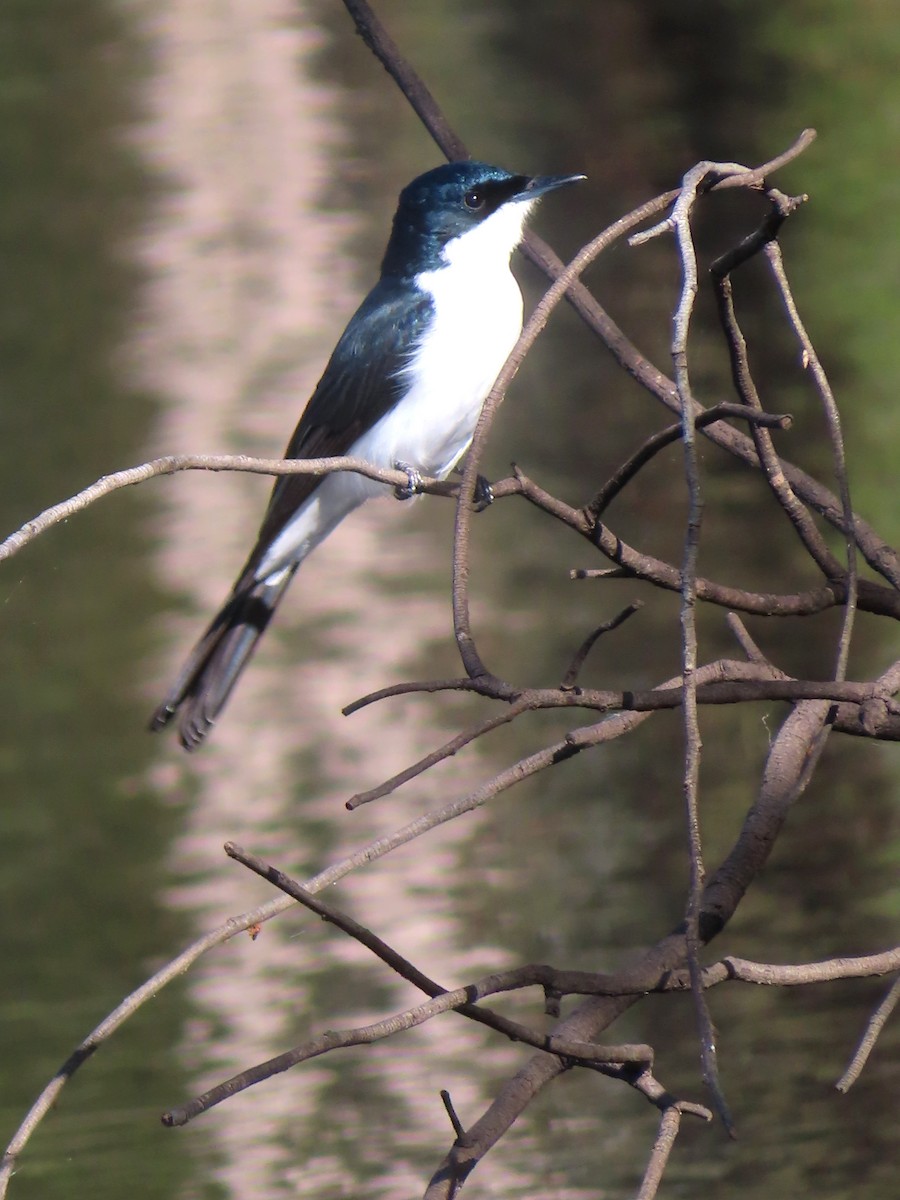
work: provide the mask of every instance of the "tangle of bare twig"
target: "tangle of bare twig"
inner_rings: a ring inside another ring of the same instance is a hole
[[[753,963],[730,956],[701,968],[697,951],[724,930],[775,846],[791,805],[809,783],[829,730],[882,740],[900,740],[900,661],[869,682],[846,680],[855,609],[900,620],[900,555],[852,510],[838,407],[793,301],[776,236],[802,198],[787,198],[767,183],[770,175],[803,152],[815,135],[807,129],[781,154],[759,167],[702,163],[686,174],[681,188],[654,198],[612,224],[579,252],[567,267],[532,233],[523,248],[552,280],[485,403],[460,486],[427,480],[424,491],[457,497],[453,565],[453,625],[463,670],[459,678],[396,683],[353,702],[345,712],[400,695],[453,690],[488,698],[503,706],[383,782],[351,796],[349,809],[386,795],[490,733],[539,710],[591,711],[593,723],[575,727],[385,837],[379,838],[301,885],[234,846],[229,852],[287,893],[228,921],[189,946],[125,1000],[77,1047],[39,1096],[7,1148],[0,1171],[1,1200],[20,1155],[67,1080],[139,1008],[208,951],[299,902],[334,924],[429,997],[423,1003],[358,1029],[331,1031],[251,1068],[168,1115],[168,1124],[180,1124],[249,1085],[313,1056],[384,1037],[452,1010],[538,1052],[500,1088],[486,1111],[466,1130],[447,1100],[455,1140],[426,1188],[426,1200],[448,1200],[543,1087],[575,1064],[635,1089],[662,1112],[638,1194],[644,1200],[655,1196],[685,1113],[708,1119],[705,1107],[672,1097],[650,1071],[651,1046],[604,1046],[599,1039],[619,1016],[648,993],[692,990],[697,1008],[704,1076],[727,1126],[731,1123],[717,1077],[712,1028],[703,995],[725,981],[770,986],[820,985],[835,979],[858,979],[900,971],[900,951],[792,965]],[[684,780],[691,881],[684,922],[624,968],[604,975],[533,964],[494,974],[455,989],[443,989],[379,938],[313,895],[350,872],[491,801],[520,782],[628,734],[661,710],[681,707],[685,731]],[[520,471],[493,486],[497,499],[517,495],[578,535],[615,566],[611,570],[586,569],[577,577],[615,576],[681,593],[682,670],[655,688],[613,691],[578,684],[588,655],[600,632],[611,633],[636,605],[599,624],[575,646],[560,683],[527,687],[497,677],[483,657],[472,632],[468,587],[472,503],[479,460],[504,393],[556,304],[565,297],[640,386],[679,418],[677,424],[655,434],[580,508],[568,504]],[[706,579],[696,570],[703,512],[696,432],[762,475],[823,583],[804,592],[765,594]],[[733,273],[750,257],[763,254],[819,395],[832,450],[838,495],[778,454],[770,429],[787,429],[789,419],[764,412],[732,301]],[[789,710],[772,739],[760,783],[732,846],[713,871],[703,861],[699,816],[700,712],[705,704],[784,702]],[[664,213],[662,222],[630,239],[634,246],[674,229],[684,276],[672,338],[674,380],[645,359],[579,280],[587,264],[643,223]],[[702,406],[691,392],[687,334],[699,278],[689,219],[695,205],[736,186],[764,191],[770,209],[762,222],[711,268],[738,402]],[[694,613],[701,602],[768,616],[809,615],[840,605],[844,611],[831,681],[799,680],[780,670],[734,617],[730,624],[748,661],[701,662]],[[600,518],[663,446],[681,438],[690,508],[680,567],[629,547]],[[403,472],[378,471],[355,459],[292,461],[201,455],[171,456],[105,477],[34,518],[0,545],[1,562],[47,529],[115,490],[184,469],[252,471],[269,474],[354,470],[389,484],[406,483]],[[357,29],[450,158],[466,155],[431,94],[364,0],[344,0]],[[545,1033],[491,1011],[481,1003],[487,996],[525,987],[542,988],[546,996],[578,995],[582,1002]],[[845,1090],[860,1071],[900,994],[896,981],[873,1015],[853,1062],[837,1086]],[[831,552],[815,520],[821,517],[844,536],[846,563]],[[858,554],[882,579],[859,579]],[[747,435],[729,421],[748,425]]]

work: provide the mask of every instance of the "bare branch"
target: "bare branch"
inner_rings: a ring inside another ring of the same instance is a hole
[[[77,1047],[41,1091],[7,1146],[0,1164],[0,1200],[4,1197],[19,1158],[37,1127],[54,1104],[66,1082],[89,1057],[123,1024],[166,986],[179,977],[206,953],[237,935],[264,923],[291,906],[293,902],[289,897],[282,896],[225,922],[192,943],[121,1002]],[[420,818],[387,835],[377,838],[307,881],[305,887],[308,892],[316,892],[329,887],[355,869],[377,859],[469,809],[463,804],[453,811],[443,810],[424,818]],[[489,788],[470,799],[472,806],[483,803]]]
[[[661,1117],[658,1132],[636,1200],[654,1200],[680,1128],[681,1112],[676,1104],[664,1109]]]
[[[589,508],[576,509],[551,495],[516,467],[519,493],[528,501],[582,536],[625,571],[626,575],[644,579],[665,590],[680,591],[681,577],[677,567],[637,551],[606,525],[593,518]],[[831,582],[824,587],[800,593],[787,594],[751,592],[698,577],[696,581],[696,594],[698,599],[732,609],[769,616],[809,615],[843,603],[846,593],[846,585],[843,579]],[[900,619],[900,592],[867,580],[858,580],[858,606],[865,611]],[[597,573],[586,569],[573,571],[573,579],[597,578]]]
[[[736,613],[731,612],[726,615],[726,623],[750,662],[763,666],[771,667],[773,672],[777,670],[769,661],[765,655],[750,635],[746,627]]]
[[[844,957],[803,964],[790,965],[759,963],[730,955],[703,969],[703,987],[709,988],[723,982],[738,981],[765,986],[804,986],[852,978],[859,979],[887,974],[900,970],[900,947],[876,954],[856,957]],[[678,972],[674,972],[663,981],[663,990],[681,990],[689,985],[687,977]]]
[[[772,742],[760,792],[745,820],[734,847],[707,883],[699,924],[700,935],[705,942],[716,936],[730,919],[745,892],[766,861],[801,785],[804,763],[813,748],[827,712],[827,704],[812,702],[795,707]],[[538,1093],[561,1072],[559,1062],[537,1055],[499,1092],[483,1115],[468,1129],[465,1146],[457,1145],[434,1173],[425,1200],[443,1200],[447,1196],[446,1183],[450,1169],[464,1179]],[[611,997],[591,997],[586,1000],[553,1031],[565,1037],[594,1038],[633,1004],[634,998],[623,995]],[[657,977],[684,965],[685,953],[683,929],[675,930],[618,977],[624,986],[632,975],[639,984],[648,973]]]
[[[712,172],[721,176],[732,173],[733,165],[700,163],[686,175],[671,217],[683,270],[683,284],[675,317],[671,350],[680,404],[685,475],[688,492],[688,510],[680,581],[681,605],[684,758],[683,787],[691,877],[685,914],[685,939],[699,1039],[702,1074],[726,1130],[733,1138],[735,1130],[719,1078],[714,1029],[701,982],[699,921],[705,876],[698,798],[701,752],[696,677],[698,651],[695,612],[697,597],[697,569],[703,508],[695,436],[695,412],[689,379],[687,346],[690,322],[698,289],[697,267],[690,222],[699,184]]]
[[[699,667],[696,672],[698,703],[715,705],[768,700],[798,701],[826,699],[860,705],[877,700],[885,705],[887,716],[900,716],[900,703],[890,699],[878,683],[796,680],[767,663],[748,663],[740,660],[720,659]],[[504,682],[489,678],[471,681],[467,690],[482,696],[514,704],[517,716],[520,712],[562,708],[595,710],[606,713],[620,710],[646,713],[680,707],[684,696],[680,678],[646,691],[617,691],[579,687],[533,688],[516,689]],[[354,709],[391,695],[459,689],[462,680],[444,681],[413,681],[378,692],[354,702]]]
[[[524,712],[529,711],[529,704],[519,701],[512,704],[505,712],[481,722],[446,742],[440,747],[376,787],[354,795],[346,801],[345,807],[351,811],[367,803],[384,797],[438,763],[454,755],[467,745],[486,734],[511,722]],[[359,704],[365,702],[365,697]]]
[[[601,636],[616,629],[636,613],[643,607],[643,601],[635,601],[627,606],[615,616],[592,631],[577,650],[566,672],[560,685],[560,690],[570,690],[574,688],[579,674],[592,648]]]
[[[425,975],[373,933],[350,917],[316,898],[281,871],[229,842],[225,848],[229,855],[269,881],[290,896],[361,943],[398,974],[432,997],[431,1001],[367,1026],[343,1031],[328,1031],[291,1050],[245,1070],[188,1102],[163,1114],[162,1121],[167,1126],[181,1126],[232,1096],[302,1062],[337,1049],[371,1043],[417,1026],[444,1012],[452,1010],[502,1032],[507,1036],[570,1061],[644,1066],[653,1060],[652,1050],[644,1045],[602,1046],[539,1034],[516,1022],[476,1006],[473,1001],[496,990],[510,990],[506,987],[497,988],[491,976],[481,987],[471,986],[449,991]]]
[[[730,354],[733,381],[740,397],[751,411],[761,413],[763,409],[749,366],[746,344],[735,314],[730,273],[773,241],[787,217],[805,198],[787,198],[773,188],[768,193],[771,204],[769,212],[760,226],[737,247],[712,263],[710,271],[720,316]],[[830,580],[842,578],[843,570],[828,548],[806,508],[798,499],[785,476],[770,435],[765,429],[754,424],[752,431],[757,451],[767,483],[790,520],[811,557]]]
[[[615,473],[585,508],[585,512],[596,519],[600,517],[615,497],[619,495],[627,484],[663,449],[681,439],[683,432],[682,424],[671,425],[651,436]],[[791,426],[791,417],[785,413],[780,415],[753,411],[743,405],[724,402],[697,413],[694,427],[700,429],[728,417],[744,420],[752,426],[760,425],[786,430]]]
[[[484,402],[467,455],[456,511],[453,562],[453,606],[454,630],[463,666],[471,679],[489,674],[476,648],[471,631],[468,595],[469,545],[472,512],[479,465],[491,426],[506,392],[524,358],[545,326],[552,312],[568,289],[597,257],[655,209],[656,201],[652,201],[615,222],[580,250],[568,265],[559,272],[530,317]]]
[[[859,1077],[867,1061],[884,1026],[900,1000],[900,977],[893,984],[870,1018],[863,1036],[848,1067],[835,1086],[837,1090],[846,1093]]]
[[[376,468],[361,458],[337,457],[310,459],[280,459],[258,458],[241,455],[204,455],[184,454],[166,456],[104,476],[75,495],[43,511],[5,539],[0,545],[0,562],[16,553],[46,530],[76,514],[110,493],[154,478],[188,470],[244,472],[276,476],[297,474],[320,476],[341,471],[351,471],[387,485],[402,486],[408,482],[406,472]],[[423,478],[420,491],[451,496],[456,494],[458,485],[439,480]]]
[[[811,371],[821,398],[832,449],[835,473],[838,481],[842,513],[842,526],[845,536],[847,560],[847,586],[844,617],[835,664],[835,679],[845,678],[858,596],[857,542],[847,469],[845,448],[839,412],[826,374],[798,312],[784,268],[780,246],[775,242],[769,242],[764,248],[791,323],[802,348],[803,364]]]
[[[427,130],[450,161],[469,157],[466,147],[450,126],[424,82],[404,57],[366,0],[344,0],[344,4],[362,39],[396,83]]]
[[[464,1128],[461,1123],[455,1110],[450,1093],[447,1089],[442,1089],[440,1093],[441,1099],[446,1111],[455,1135],[458,1139],[463,1134]]]

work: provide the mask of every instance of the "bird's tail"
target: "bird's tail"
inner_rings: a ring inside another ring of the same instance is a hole
[[[150,723],[150,730],[159,731],[177,716],[179,740],[187,751],[195,750],[208,734],[254,650],[295,572],[296,566],[274,584],[259,582],[232,594],[198,642],[166,698],[153,714]]]

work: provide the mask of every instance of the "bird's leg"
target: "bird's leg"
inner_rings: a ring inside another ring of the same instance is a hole
[[[408,481],[406,485],[397,485],[394,490],[394,494],[398,500],[410,500],[420,493],[422,478],[421,473],[409,463],[397,460],[393,465],[396,470],[406,472]]]

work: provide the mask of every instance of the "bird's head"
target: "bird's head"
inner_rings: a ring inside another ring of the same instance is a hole
[[[416,178],[401,193],[391,236],[382,266],[382,274],[408,276],[449,265],[462,255],[477,254],[487,261],[506,260],[521,238],[525,219],[541,196],[552,190],[585,179],[583,175],[529,177],[476,161],[460,161],[443,165]]]

